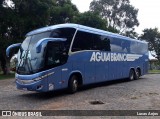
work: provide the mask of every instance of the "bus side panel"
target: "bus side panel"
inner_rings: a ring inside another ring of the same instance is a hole
[[[95,77],[95,63],[93,62],[87,62],[87,61],[83,64],[85,64],[84,72],[85,78],[84,83],[87,84],[94,83],[96,78]]]
[[[129,76],[129,72],[131,67],[129,66],[129,62],[125,61],[127,62],[123,62],[121,63],[123,68],[123,73],[122,71],[123,75],[123,78],[128,78]]]
[[[109,70],[108,74],[109,76],[109,80],[114,80],[121,79],[125,77],[127,76],[125,76],[126,74],[126,69],[125,71],[126,67],[126,62],[116,61],[110,61],[108,67],[109,65]]]
[[[61,78],[62,76],[61,80],[62,88],[67,88],[68,87],[68,83],[72,70],[72,63],[70,62],[65,63],[67,64],[62,65],[61,70]]]
[[[144,62],[146,63],[143,63],[143,66],[142,75],[144,75],[148,73],[149,66],[148,62]]]
[[[149,60],[148,55],[145,55],[144,58],[145,62],[144,60],[143,66],[142,75],[147,74],[149,69]]]
[[[55,73],[49,76],[48,77],[48,91],[50,87],[49,86],[53,84],[54,84],[54,90],[61,89],[61,82],[60,84],[61,80],[61,66],[57,67],[49,71],[48,74],[52,72],[53,72]],[[50,90],[52,90],[51,88]]]
[[[95,64],[96,76],[96,82],[102,82],[108,80],[108,62],[95,62],[96,66]]]
[[[92,56],[92,51],[81,51],[83,52],[78,52],[74,54],[73,53],[70,57],[70,63],[71,61],[73,65],[72,66],[72,71],[80,71],[83,76],[82,75],[83,79],[83,84],[87,84],[94,83],[95,81],[95,62],[90,62],[91,54]]]

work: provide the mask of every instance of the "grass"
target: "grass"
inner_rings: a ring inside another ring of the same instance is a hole
[[[160,70],[149,70],[149,73],[154,73],[152,74],[156,73],[154,74],[160,73]]]
[[[15,74],[13,73],[6,75],[2,75],[4,74],[0,73],[0,80],[9,79],[16,77],[15,76]]]

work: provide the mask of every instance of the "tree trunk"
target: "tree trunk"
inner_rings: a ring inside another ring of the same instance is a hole
[[[9,66],[9,60],[7,60],[7,59],[4,52],[0,55],[0,56],[1,69],[2,69],[4,75],[6,75],[10,73]]]

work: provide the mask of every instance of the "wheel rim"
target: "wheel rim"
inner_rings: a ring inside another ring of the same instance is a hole
[[[130,80],[134,80],[134,73],[132,69],[130,76]]]
[[[74,91],[77,90],[78,86],[78,82],[75,78],[73,81],[73,89]]]
[[[141,77],[140,76],[139,70],[136,71],[137,78]]]
[[[132,72],[131,79],[132,81],[134,78],[133,74]]]

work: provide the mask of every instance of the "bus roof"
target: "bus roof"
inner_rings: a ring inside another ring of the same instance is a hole
[[[66,24],[61,24],[49,26],[37,29],[30,32],[25,35],[28,36],[44,32],[53,30],[59,28],[67,28],[65,27],[69,28],[73,28],[77,29],[77,28],[79,29],[88,30],[88,31],[100,34],[104,34],[110,37],[113,37],[127,40],[134,41],[136,40],[137,42],[146,43],[147,43],[146,41],[142,41],[135,39],[130,38],[125,36],[110,32],[94,28],[90,27],[77,24],[69,23],[64,23]]]

